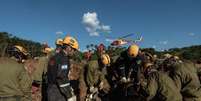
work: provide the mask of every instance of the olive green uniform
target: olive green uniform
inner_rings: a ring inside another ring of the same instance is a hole
[[[19,63],[12,59],[6,58],[0,58],[0,82],[0,100],[7,101],[31,101],[31,79],[25,69],[23,65],[24,64],[19,64]]]
[[[100,68],[97,60],[91,60],[90,62],[89,60],[87,67],[86,66],[87,71],[86,78],[86,82],[89,87],[93,87],[91,86],[95,87],[98,86],[100,82],[104,79],[104,76],[100,70]]]
[[[90,88],[94,88],[93,87],[98,90],[100,95],[96,96],[93,97],[96,99],[93,99],[97,101],[101,100],[106,101],[104,100],[108,99],[108,94],[110,90],[110,84],[109,86],[108,82],[105,77],[106,72],[105,68],[107,67],[103,67],[101,66],[103,65],[99,64],[100,60],[90,60],[87,65],[86,68],[87,69],[86,74],[86,84],[89,88],[87,89],[91,92],[95,92],[90,90],[92,89]],[[87,99],[89,97],[88,95]]]
[[[47,72],[48,58],[46,57],[40,57],[39,60],[38,59],[36,66],[37,64],[36,69],[33,73],[33,80],[35,81],[39,81],[37,82],[41,84],[42,82],[42,75],[47,73]]]
[[[48,59],[47,57],[40,57],[37,62],[36,64],[36,68],[34,72],[33,73],[33,82],[38,84],[39,86],[39,90],[36,92],[32,93],[32,97],[33,101],[41,101],[42,97],[42,93],[41,95],[42,91],[42,90],[41,86],[42,88],[43,76],[47,73],[47,69]]]
[[[82,61],[82,67],[80,71],[79,84],[79,91],[80,89],[79,94],[79,100],[81,101],[85,101],[85,98],[87,94],[87,88],[85,80],[85,76],[86,68],[85,69],[86,65],[86,61]]]
[[[177,101],[182,101],[182,97],[179,91],[171,78],[167,75],[161,72],[155,71],[151,73],[148,76],[147,80],[147,84],[145,84],[143,85],[143,89],[145,93],[147,100],[148,101]]]
[[[178,64],[174,64],[172,67],[173,70],[170,73],[170,75],[174,81],[176,85],[180,91],[183,97],[183,100],[186,101],[201,101],[201,85],[197,74],[197,70],[193,64],[191,63],[182,63]]]

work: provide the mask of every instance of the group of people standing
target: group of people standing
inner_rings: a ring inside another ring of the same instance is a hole
[[[179,59],[178,57],[172,56],[165,56],[159,64],[161,60],[149,53],[140,50],[139,46],[135,44],[130,45],[129,47],[118,56],[110,56],[103,48],[97,48],[96,56],[99,58],[93,59],[90,54],[85,60],[77,61],[76,57],[79,46],[78,41],[74,38],[70,36],[67,36],[63,39],[58,39],[56,42],[56,49],[53,54],[50,55],[50,50],[47,48],[44,49],[44,57],[40,57],[31,61],[27,61],[23,64],[9,58],[0,59],[0,101],[29,101],[33,100],[40,101],[74,101],[78,100],[83,101],[201,101],[201,84],[198,76],[199,72],[196,65],[188,61]],[[73,69],[75,70],[74,64],[83,64],[78,68],[76,68],[79,73],[74,73]],[[76,79],[72,79],[72,75],[75,75],[79,77]]]

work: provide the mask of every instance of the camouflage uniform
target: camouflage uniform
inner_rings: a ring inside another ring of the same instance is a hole
[[[149,100],[154,101],[182,101],[182,97],[179,91],[171,78],[167,75],[162,72],[159,72],[155,71],[148,74],[147,78],[147,82],[143,85],[142,85],[144,93],[146,97],[146,100],[151,101]]]
[[[183,97],[183,100],[186,101],[201,101],[201,87],[200,82],[198,77],[196,68],[195,67],[192,63],[187,62],[185,63],[179,63],[172,65],[171,72],[170,70],[170,75],[174,81],[176,85],[180,91]]]
[[[107,73],[106,74],[106,78],[111,86],[114,86],[115,84],[115,82],[113,81],[115,81],[119,78],[116,70],[115,69],[115,61],[117,60],[118,56],[114,56],[112,57],[111,58],[111,62],[110,67],[109,65],[106,69]]]
[[[74,93],[79,101],[81,100],[84,101],[85,98],[84,98],[86,94],[86,87],[83,76],[84,76],[83,69],[85,68],[83,68],[85,64],[83,63],[85,62],[74,59],[70,59],[70,68],[69,72],[68,77],[71,83],[73,90]]]
[[[95,87],[98,86],[100,82],[104,79],[104,75],[102,75],[102,71],[101,73],[100,68],[97,60],[92,60],[88,62],[87,69],[86,78],[86,82],[88,86],[89,87],[93,87],[91,86]]]
[[[47,70],[48,58],[46,57],[40,57],[37,62],[36,64],[36,68],[32,75],[33,77],[33,87],[37,87],[39,89],[35,92],[32,92],[32,95],[33,101],[41,101],[42,99],[42,93],[41,95],[42,91],[42,86],[43,78],[46,74]]]
[[[197,69],[198,76],[201,83],[201,64],[200,63],[198,64],[199,63],[195,64]]]
[[[31,101],[31,79],[28,74],[28,73],[25,69],[23,65],[24,64],[20,64],[14,60],[6,58],[2,59],[0,59],[0,82],[0,100],[5,101]]]
[[[36,69],[33,74],[33,80],[38,81],[40,83],[42,83],[42,75],[45,74],[46,74],[47,70],[48,58],[46,57],[40,57],[38,60],[37,64]]]
[[[96,101],[98,101],[102,99],[103,100],[109,99],[108,98],[108,94],[110,90],[110,86],[108,82],[105,77],[106,73],[106,67],[103,67],[100,62],[100,60],[92,60],[88,61],[88,63],[86,67],[86,85],[88,86],[89,94],[93,94],[91,93],[97,94],[97,92],[98,90],[98,96],[94,96],[93,99],[94,97]],[[91,88],[95,88],[97,91],[93,92],[95,91],[91,91]]]
[[[79,101],[85,101],[85,98],[87,94],[87,86],[85,80],[85,74],[86,70],[85,66],[86,68],[85,64],[86,66],[86,61],[81,62],[83,63],[82,66],[82,67],[80,71],[79,84],[79,95],[78,99],[79,97]]]

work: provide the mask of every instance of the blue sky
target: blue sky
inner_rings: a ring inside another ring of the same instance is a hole
[[[27,39],[40,42],[47,42],[50,46],[54,47],[55,40],[58,36],[55,32],[61,32],[65,33],[59,36],[64,37],[68,33],[73,36],[77,38],[80,44],[80,49],[84,50],[87,44],[94,43],[103,43],[107,45],[110,43],[106,41],[105,35],[111,36],[115,38],[123,36],[127,34],[134,33],[140,33],[144,37],[144,41],[138,44],[142,47],[153,47],[160,50],[176,47],[181,47],[185,46],[201,44],[201,0],[0,0],[0,31],[5,31],[17,36]],[[101,24],[105,25],[110,27],[112,33],[99,33],[99,36],[90,36],[89,32],[86,29],[86,27],[83,23],[83,15],[88,12],[97,14],[97,18]],[[133,35],[131,38],[135,38]]]

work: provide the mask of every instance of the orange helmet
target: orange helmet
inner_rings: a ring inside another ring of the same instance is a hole
[[[127,51],[128,51],[128,54],[129,56],[134,58],[138,55],[139,51],[139,46],[138,46],[135,44],[131,45],[130,45]]]
[[[110,58],[108,54],[104,54],[101,56],[101,60],[104,65],[109,65],[110,63]]]
[[[55,43],[57,45],[63,45],[63,39],[57,39]]]
[[[66,36],[63,41],[63,44],[66,44],[77,50],[79,49],[79,45],[77,40],[75,38],[68,36]]]

